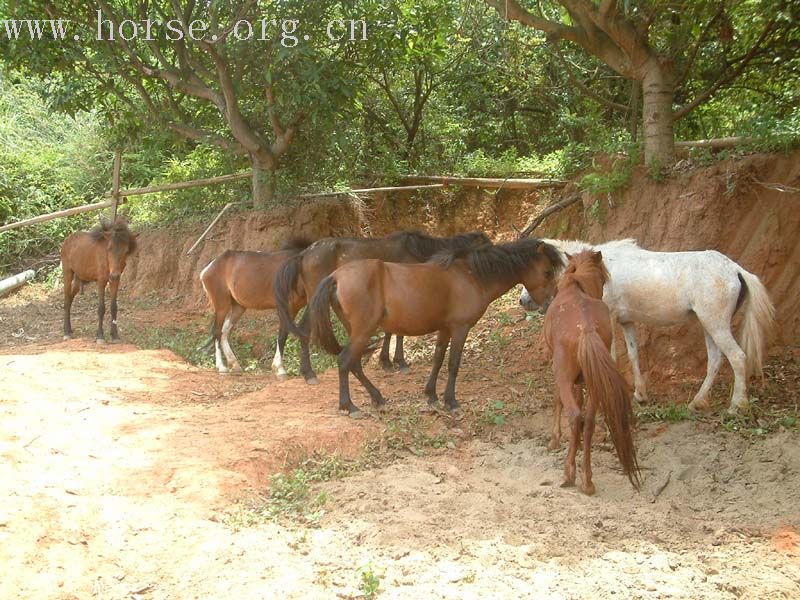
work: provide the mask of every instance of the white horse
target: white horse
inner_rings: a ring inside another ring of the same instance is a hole
[[[763,285],[758,278],[721,253],[712,250],[685,252],[654,252],[640,248],[633,239],[617,240],[594,246],[582,241],[544,239],[566,255],[592,248],[600,251],[611,277],[604,287],[603,299],[610,309],[612,316],[622,327],[633,372],[636,400],[646,399],[645,383],[640,371],[634,324],[638,322],[652,325],[675,325],[696,317],[704,330],[708,361],[705,380],[689,406],[694,410],[708,406],[708,395],[721,364],[723,353],[731,365],[734,375],[734,384],[729,411],[734,412],[748,403],[747,382],[750,375],[760,374],[768,335],[774,324],[775,310]],[[740,346],[732,334],[731,323],[734,313],[744,304],[744,317]],[[527,309],[538,308],[523,289],[519,302]],[[616,342],[612,347],[612,354],[616,357]]]

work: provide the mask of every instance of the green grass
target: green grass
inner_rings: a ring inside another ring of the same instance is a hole
[[[380,577],[374,572],[371,564],[367,564],[358,570],[359,580],[359,590],[362,594],[362,597],[368,600],[374,599],[378,594],[380,590]]]
[[[667,422],[674,423],[687,420],[696,420],[695,415],[691,412],[686,404],[653,404],[640,406],[635,412],[635,415],[640,422]]]

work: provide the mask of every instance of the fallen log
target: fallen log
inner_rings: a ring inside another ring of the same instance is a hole
[[[0,281],[0,297],[2,297],[25,284],[35,276],[35,272],[32,270],[28,270],[14,276],[1,280]]]
[[[519,233],[519,239],[527,237],[543,222],[545,218],[554,213],[559,211],[576,202],[581,198],[581,192],[577,192],[553,205],[546,208],[527,226]]]

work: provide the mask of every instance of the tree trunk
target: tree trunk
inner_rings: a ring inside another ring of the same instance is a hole
[[[643,68],[644,72],[642,80],[643,114],[643,130],[645,161],[648,165],[653,163],[666,166],[672,163],[675,155],[672,106],[674,95],[674,86],[671,73],[660,65],[657,59],[653,57]]]
[[[274,199],[275,185],[275,170],[273,166],[267,165],[255,158],[252,158],[252,189],[253,207],[256,209],[263,209],[270,205]]]

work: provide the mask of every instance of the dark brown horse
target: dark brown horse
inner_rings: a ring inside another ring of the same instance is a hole
[[[587,495],[595,494],[591,466],[591,446],[597,408],[602,408],[620,463],[634,487],[639,490],[639,470],[631,432],[632,413],[631,392],[627,383],[619,372],[610,353],[612,334],[609,310],[602,300],[603,287],[608,278],[601,253],[588,250],[568,258],[569,263],[557,286],[558,291],[545,316],[544,333],[547,344],[552,354],[555,380],[555,412],[550,449],[558,449],[561,433],[560,422],[562,405],[567,412],[571,429],[570,445],[566,460],[563,487],[575,485],[576,472],[575,461],[578,445],[583,433],[582,490]],[[589,399],[583,416],[583,386],[587,387]]]
[[[227,373],[229,368],[235,372],[242,372],[241,367],[229,344],[229,334],[247,309],[274,309],[273,280],[278,269],[288,260],[310,245],[308,241],[293,238],[281,250],[274,252],[226,251],[206,266],[200,274],[201,283],[214,311],[212,326],[212,337],[215,348],[216,366],[220,373]],[[282,359],[288,332],[282,325],[279,329],[277,345],[272,368],[281,379],[286,375]],[[306,298],[302,289],[299,294],[290,294],[289,311],[292,317],[306,304]]]
[[[349,372],[353,373],[369,393],[375,406],[381,407],[386,401],[363,372],[360,360],[372,334],[380,327],[387,333],[417,336],[438,331],[432,369],[425,390],[430,406],[438,406],[436,382],[449,343],[450,347],[448,380],[444,396],[446,408],[454,411],[459,407],[455,394],[455,382],[465,341],[470,330],[484,313],[490,303],[518,283],[522,283],[538,303],[545,303],[555,290],[555,270],[563,266],[557,250],[537,239],[526,239],[515,242],[447,252],[423,264],[400,264],[374,260],[357,261],[344,265],[323,280],[309,303],[312,340],[337,357],[339,369],[339,410],[359,417],[359,409],[350,401]],[[333,332],[330,317],[332,305],[350,335],[348,346],[342,350]]]
[[[93,281],[97,282],[98,294],[98,326],[96,337],[98,343],[105,343],[103,324],[105,313],[105,291],[108,284],[110,293],[111,327],[111,343],[119,341],[117,314],[117,296],[121,276],[125,268],[127,257],[136,250],[136,239],[138,235],[131,232],[125,219],[120,216],[113,223],[101,217],[101,224],[89,231],[76,232],[67,237],[62,246],[60,256],[62,261],[65,300],[64,307],[64,339],[72,338],[72,331],[70,314],[72,302],[76,294],[83,288],[83,284]]]
[[[326,238],[316,242],[300,254],[286,262],[275,277],[275,298],[282,325],[302,340],[307,338],[305,314],[299,328],[294,322],[289,309],[289,296],[300,288],[304,289],[307,299],[311,297],[319,284],[325,277],[341,266],[354,260],[375,259],[396,263],[418,263],[425,262],[438,252],[473,247],[492,243],[484,234],[474,232],[443,238],[433,237],[417,231],[401,231],[382,238]],[[301,349],[301,372],[308,383],[316,383],[316,378],[311,366],[307,349]],[[404,358],[402,336],[398,334],[393,364],[403,371],[407,370],[408,366]],[[380,362],[385,369],[392,369],[392,364],[389,357],[390,335],[386,335],[380,357]]]

